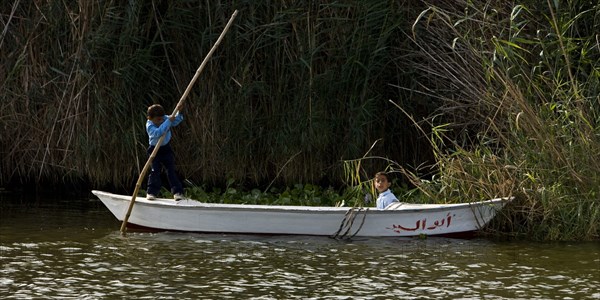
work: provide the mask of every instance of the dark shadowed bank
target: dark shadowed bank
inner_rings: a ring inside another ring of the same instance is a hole
[[[389,1],[301,2],[131,1],[36,2],[24,0],[0,3],[4,28],[0,42],[0,129],[0,186],[22,182],[82,182],[128,190],[146,159],[145,108],[152,103],[162,103],[170,111],[234,9],[241,10],[237,20],[187,100],[184,123],[174,131],[174,145],[181,175],[203,187],[218,186],[226,192],[232,184],[249,189],[305,183],[337,187],[365,182],[374,172],[385,168],[398,174],[399,182],[418,188],[407,193],[407,201],[454,202],[516,195],[516,200],[491,226],[492,233],[552,240],[583,240],[600,238],[600,160],[600,83],[600,6],[592,1]],[[302,187],[302,195],[313,192]]]

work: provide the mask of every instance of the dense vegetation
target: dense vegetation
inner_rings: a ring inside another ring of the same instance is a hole
[[[592,1],[414,1],[276,2],[154,1],[103,1],[59,2],[16,1],[0,3],[4,28],[0,42],[0,126],[6,134],[0,135],[0,185],[16,178],[62,182],[81,177],[98,184],[130,185],[145,161],[144,109],[156,101],[170,110],[234,9],[241,10],[238,19],[187,101],[184,124],[175,131],[174,146],[182,175],[206,188],[192,189],[201,194],[211,186],[223,186],[222,201],[252,201],[275,182],[282,186],[303,183],[338,186],[344,182],[364,183],[375,171],[387,167],[404,182],[416,187],[407,201],[451,202],[507,196],[517,197],[491,227],[492,232],[550,240],[579,240],[600,238],[600,162],[596,157],[600,151],[600,6]],[[341,199],[330,191],[307,184],[286,190],[309,204],[315,192],[336,204]],[[239,186],[262,187],[233,198]]]
[[[548,1],[541,5],[536,1],[514,4],[509,1],[495,1],[482,5],[467,1],[438,1],[423,12],[415,21],[411,36],[418,48],[406,59],[420,71],[417,79],[422,85],[421,91],[431,93],[439,104],[437,113],[428,120],[432,130],[430,137],[437,161],[436,176],[431,184],[419,184],[422,191],[436,199],[478,199],[510,194],[518,198],[492,228],[507,233],[551,240],[596,239],[600,238],[600,161],[597,157],[600,151],[600,4],[592,1]]]
[[[412,136],[405,134],[408,121],[397,114],[386,100],[400,98],[401,90],[389,85],[407,81],[394,62],[406,39],[401,30],[409,25],[408,11],[402,3],[374,1],[323,4],[319,1],[291,3],[279,2],[155,1],[98,1],[68,2],[6,1],[1,4],[6,31],[2,40],[2,116],[0,126],[10,130],[10,135],[2,135],[1,180],[15,177],[68,179],[84,177],[96,183],[128,184],[135,179],[146,159],[145,110],[152,103],[161,103],[170,112],[235,8],[241,10],[238,18],[182,108],[187,120],[175,132],[174,146],[182,175],[200,182],[223,185],[228,178],[253,185],[266,185],[276,178],[278,182],[311,182],[327,184],[341,184],[340,159],[358,157],[376,138],[386,140],[377,151],[403,161],[411,159],[416,146]]]

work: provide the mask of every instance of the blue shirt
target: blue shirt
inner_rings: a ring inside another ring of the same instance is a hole
[[[386,207],[394,202],[398,202],[398,201],[394,194],[389,189],[379,194],[379,195],[376,201],[376,205],[378,209],[385,209]]]
[[[171,134],[170,129],[171,126],[177,126],[183,120],[183,116],[181,113],[177,113],[174,121],[172,123],[169,119],[169,116],[167,115],[164,116],[164,122],[160,126],[156,126],[151,120],[148,120],[146,124],[146,130],[148,134],[149,138],[149,142],[150,146],[155,146],[162,135],[166,132],[166,136],[161,145],[165,145],[169,143],[171,138]]]

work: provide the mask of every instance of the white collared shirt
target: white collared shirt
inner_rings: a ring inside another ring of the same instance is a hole
[[[395,196],[391,191],[390,189],[389,189],[385,191],[381,193],[380,193],[376,201],[376,205],[378,209],[385,209],[386,207],[394,202],[398,202],[398,200]]]

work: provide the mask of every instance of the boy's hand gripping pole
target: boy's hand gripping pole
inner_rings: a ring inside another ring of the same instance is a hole
[[[204,59],[190,82],[171,115],[176,115],[180,110],[193,85],[197,79],[215,50],[218,47],[239,11],[235,10],[219,37],[209,52]],[[120,230],[121,234],[125,236],[126,229],[126,225],[131,214],[135,201],[143,180],[155,157],[166,135],[166,130],[165,132],[158,141],[156,146],[150,156],[143,168],[137,182],[127,211],[124,217]]]

